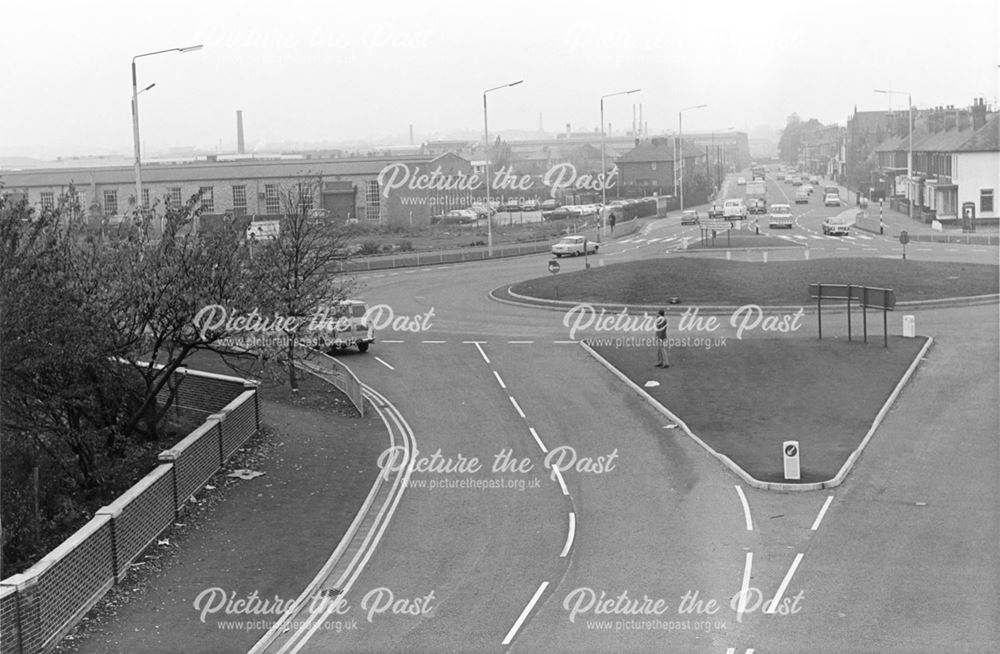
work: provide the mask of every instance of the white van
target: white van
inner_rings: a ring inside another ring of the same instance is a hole
[[[786,204],[772,204],[769,209],[768,222],[770,228],[784,228],[791,229],[793,226],[793,219],[790,205]]]
[[[748,214],[748,210],[742,198],[736,198],[734,199],[725,199],[723,207],[723,215],[724,219],[732,221],[737,220],[745,220]]]

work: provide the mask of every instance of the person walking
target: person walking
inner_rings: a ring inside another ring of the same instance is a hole
[[[616,217],[613,213],[609,216],[608,223],[610,227],[610,232],[613,233],[616,222]]]
[[[657,350],[657,360],[656,367],[661,367],[666,368],[670,366],[666,349],[667,327],[667,320],[665,316],[665,310],[660,309],[654,325]]]

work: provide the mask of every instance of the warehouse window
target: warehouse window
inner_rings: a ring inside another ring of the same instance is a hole
[[[235,215],[240,216],[246,214],[247,210],[246,185],[235,185],[232,187],[233,199],[233,210]]]
[[[172,187],[168,189],[167,203],[168,209],[179,209],[182,203],[181,198],[181,187]]]
[[[148,188],[142,188],[142,207],[145,209],[149,209],[150,203],[150,194]]]
[[[43,210],[52,210],[54,207],[54,192],[41,192],[41,206]]]
[[[303,213],[307,213],[313,209],[313,202],[312,185],[300,183],[298,186],[298,198],[299,208]]]
[[[278,185],[276,184],[265,184],[265,212],[272,215],[281,213]]]
[[[117,190],[103,190],[104,206],[104,216],[115,216],[118,212],[118,207]]]
[[[378,221],[380,218],[380,205],[379,184],[377,180],[369,180],[366,186],[366,205],[365,216],[368,221]]]
[[[980,194],[980,213],[994,212],[994,189],[981,189]]]
[[[200,205],[201,211],[208,213],[214,212],[214,188],[209,186],[210,187],[200,187],[199,191],[200,199]]]

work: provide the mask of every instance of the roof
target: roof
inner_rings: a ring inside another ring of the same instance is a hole
[[[617,163],[642,163],[675,161],[674,138],[656,138],[649,141],[643,141],[617,159]],[[705,151],[687,141],[681,141],[683,149],[683,155],[685,159],[705,156]]]
[[[985,125],[974,133],[972,137],[967,140],[958,149],[959,152],[996,152],[1000,151],[1000,115],[994,114],[991,118],[986,121]]]
[[[314,175],[330,176],[345,175],[377,175],[387,165],[393,163],[427,164],[444,155],[396,155],[391,157],[373,157],[321,159],[302,159],[279,161],[204,162],[171,164],[145,164],[142,168],[142,181],[148,183],[195,182],[218,180],[233,180],[302,177]],[[0,182],[11,188],[27,187],[101,184],[125,184],[134,182],[134,170],[132,166],[97,166],[91,167],[36,169],[13,171],[0,171]]]
[[[979,130],[953,128],[936,132],[929,132],[919,129],[914,130],[914,137],[912,148],[914,152],[1000,152],[1000,115],[994,114]],[[892,152],[907,151],[910,146],[908,137],[904,136],[886,138],[875,148],[875,152]]]

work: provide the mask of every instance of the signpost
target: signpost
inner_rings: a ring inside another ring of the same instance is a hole
[[[899,236],[899,240],[903,247],[903,254],[902,256],[903,260],[906,260],[906,245],[909,241],[909,236],[907,230],[902,230]]]
[[[547,267],[548,271],[554,275],[560,271],[560,265],[558,261],[554,259],[548,261]],[[559,299],[558,292],[558,285],[554,283],[555,296],[556,301]]]
[[[817,300],[819,338],[822,339],[822,301],[827,300],[842,300],[847,302],[848,328],[849,342],[852,338],[850,308],[852,301],[857,301],[864,310],[864,342],[867,342],[867,308],[883,309],[884,346],[888,348],[887,331],[887,311],[894,310],[896,301],[894,291],[890,289],[854,285],[826,284],[813,284],[809,285],[810,297]]]
[[[800,453],[798,441],[784,441],[782,447],[783,451],[784,473],[785,480],[800,480]]]
[[[711,234],[712,245],[714,246],[715,238],[717,233],[725,231],[727,236],[727,247],[730,243],[730,232],[732,225],[729,221],[722,219],[708,219],[700,222],[699,226],[702,231],[702,242],[705,242],[708,238],[710,232]]]

